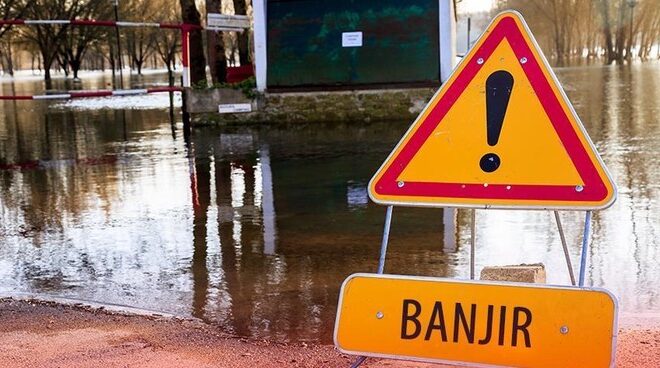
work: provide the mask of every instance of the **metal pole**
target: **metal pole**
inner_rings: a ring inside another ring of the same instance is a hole
[[[457,247],[456,242],[456,226],[456,209],[452,208],[444,207],[443,210],[443,251],[448,252],[455,252]]]
[[[123,83],[123,73],[122,56],[120,39],[119,26],[115,24],[116,43],[117,47],[118,57],[118,61],[120,76],[120,88],[122,89],[124,88]],[[119,22],[118,10],[118,6],[119,0],[113,0],[115,20],[115,22]]]
[[[351,365],[351,368],[357,368],[368,358],[365,356],[359,356],[357,360]]]
[[[469,16],[467,19],[467,39],[466,50],[465,54],[467,54],[470,48],[470,41],[471,23],[471,19]]]
[[[555,218],[560,236],[561,241],[566,261],[571,282],[574,287],[576,282],[572,265],[568,248],[563,229],[558,211],[554,211]]]
[[[581,258],[579,278],[579,286],[583,287],[584,285],[586,270],[587,255],[589,238],[591,222],[591,211],[586,211],[584,231],[582,242]]]
[[[379,261],[378,270],[377,274],[383,274],[386,257],[387,249],[389,240],[389,236],[392,218],[393,206],[389,205],[391,206],[387,206],[386,213],[385,221],[382,240],[381,245]],[[356,368],[360,366],[367,358],[366,356],[359,356],[356,360],[351,366],[351,368]]]
[[[439,63],[439,78],[441,82],[445,82],[450,75],[455,63],[456,48],[455,21],[455,11],[452,1],[438,1],[439,7],[438,31]]]
[[[476,209],[473,209],[471,215],[471,237],[470,260],[470,279],[473,280],[475,279],[475,254],[476,232]]]
[[[266,91],[267,79],[267,43],[266,0],[252,0],[253,18],[253,22],[254,26],[253,31],[254,53],[255,79],[256,78],[257,89],[260,93]]]
[[[385,221],[381,246],[379,262],[378,269],[378,274],[383,274],[389,238],[389,234],[391,225],[393,206],[387,206]]]

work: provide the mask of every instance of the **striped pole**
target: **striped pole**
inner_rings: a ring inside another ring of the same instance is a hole
[[[185,27],[189,29],[201,28],[203,27],[190,24],[180,23],[137,22],[104,20],[84,19],[60,20],[35,20],[13,19],[0,19],[0,25],[65,25],[88,26],[113,27],[147,27],[169,29],[181,29]]]
[[[182,85],[185,89],[191,87],[190,73],[189,58],[189,30],[186,26],[181,28],[182,42],[182,69],[183,67],[182,76],[183,78]]]
[[[61,100],[82,98],[99,97],[118,96],[141,95],[154,93],[171,92],[179,92],[183,89],[179,87],[153,87],[155,88],[137,89],[115,90],[78,91],[68,91],[56,94],[34,95],[22,95],[0,96],[0,100]]]

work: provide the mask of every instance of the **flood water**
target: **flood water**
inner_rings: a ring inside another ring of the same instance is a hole
[[[96,98],[70,102],[0,101],[0,294],[29,293],[118,304],[200,318],[231,334],[276,340],[331,343],[339,287],[344,278],[353,272],[375,272],[386,208],[368,202],[366,183],[409,125],[409,121],[338,124],[296,124],[272,126],[199,128],[184,138],[178,108],[170,114],[168,94],[156,96]],[[619,297],[621,311],[660,313],[660,117],[660,64],[559,69],[557,73],[617,183],[620,197],[611,208],[594,214],[586,285],[606,287]],[[468,278],[469,211],[458,211],[457,226],[443,226],[443,210],[395,208],[386,273]],[[552,212],[478,210],[477,215],[477,273],[483,266],[541,262],[546,265],[550,284],[570,283]],[[584,212],[561,212],[576,271],[577,267]],[[42,90],[40,80],[12,82],[4,80],[2,94],[28,94]],[[109,77],[87,76],[84,88],[103,88]],[[163,82],[162,74],[134,80],[132,84]]]

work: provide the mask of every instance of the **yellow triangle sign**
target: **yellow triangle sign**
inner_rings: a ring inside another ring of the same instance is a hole
[[[369,183],[369,196],[377,203],[397,205],[487,208],[591,209],[606,208],[615,201],[616,188],[585,130],[520,14],[510,11],[499,14],[431,100]]]

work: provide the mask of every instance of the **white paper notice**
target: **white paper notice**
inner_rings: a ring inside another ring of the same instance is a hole
[[[252,108],[251,104],[247,103],[243,103],[245,104],[220,104],[218,107],[218,112],[221,113],[240,113],[251,112]]]
[[[362,32],[343,32],[342,35],[342,47],[359,47],[363,46],[362,37]]]

